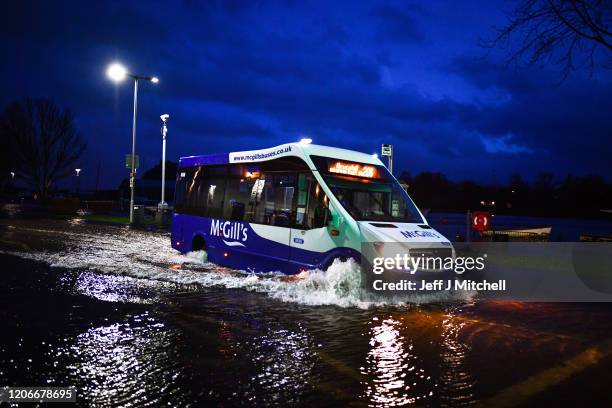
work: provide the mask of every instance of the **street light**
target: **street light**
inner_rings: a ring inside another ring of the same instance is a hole
[[[168,205],[165,201],[165,172],[166,150],[167,122],[169,118],[169,114],[162,114],[160,117],[163,123],[161,131],[162,131],[162,173],[161,196],[161,200],[158,206],[160,210],[166,209]]]
[[[120,64],[115,62],[110,65],[107,69],[107,76],[113,81],[117,83],[122,81],[127,77],[134,79],[134,92],[133,115],[132,144],[131,166],[130,181],[130,224],[133,224],[134,212],[135,175],[135,156],[136,134],[137,99],[138,91],[138,86],[139,80],[149,81],[153,83],[159,83],[159,78],[152,76],[143,76],[130,73],[125,67]]]
[[[77,197],[79,196],[80,184],[80,179],[79,177],[81,170],[80,168],[75,168],[76,178],[76,193]]]
[[[118,63],[113,63],[108,67],[107,72],[107,76],[112,80],[116,82],[120,82],[120,81],[124,80],[127,75],[127,69],[120,64]]]

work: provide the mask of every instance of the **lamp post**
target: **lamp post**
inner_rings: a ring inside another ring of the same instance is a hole
[[[159,78],[152,76],[143,76],[129,73],[125,67],[117,63],[112,63],[107,70],[107,76],[116,83],[120,82],[127,77],[134,79],[134,96],[133,109],[132,144],[131,164],[130,181],[130,210],[129,214],[130,218],[130,224],[133,224],[134,212],[135,175],[135,156],[136,134],[137,101],[138,93],[138,86],[139,80],[149,81],[153,83],[159,83]]]
[[[80,184],[80,178],[79,178],[81,170],[80,168],[75,168],[76,180],[76,193],[77,197],[79,196]]]
[[[165,172],[166,150],[167,123],[169,118],[169,114],[164,114],[159,117],[163,123],[161,131],[162,135],[162,168],[161,191],[161,200],[158,206],[160,210],[167,208],[167,204],[165,201]]]

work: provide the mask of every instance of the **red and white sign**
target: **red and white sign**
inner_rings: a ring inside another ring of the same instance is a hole
[[[488,230],[490,228],[491,220],[491,216],[489,212],[481,211],[472,212],[472,217],[471,221],[472,229],[480,232]]]

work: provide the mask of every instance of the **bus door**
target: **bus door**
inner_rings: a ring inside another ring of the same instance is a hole
[[[325,216],[329,203],[328,198],[312,174],[308,173],[299,173],[296,184],[295,211],[295,218],[290,238],[291,251],[290,258],[294,264],[300,264],[302,269],[307,269],[318,266],[325,258],[330,250],[334,248],[335,244],[325,224]]]

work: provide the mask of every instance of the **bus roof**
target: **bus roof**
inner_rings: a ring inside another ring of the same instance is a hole
[[[179,160],[179,166],[213,165],[217,164],[246,163],[260,162],[288,156],[297,156],[309,163],[308,156],[312,155],[330,157],[338,159],[377,165],[384,165],[375,154],[368,154],[351,150],[333,147],[295,142],[264,149],[204,155],[181,157]]]

